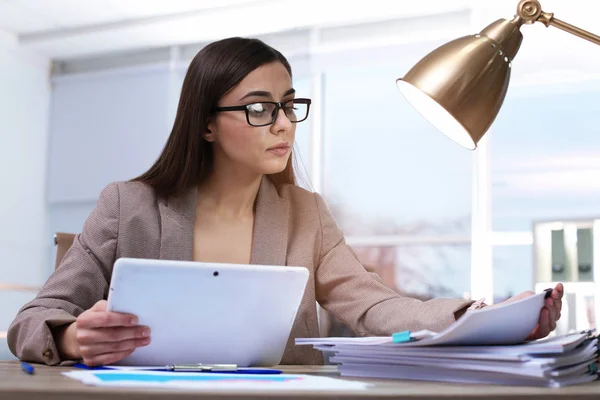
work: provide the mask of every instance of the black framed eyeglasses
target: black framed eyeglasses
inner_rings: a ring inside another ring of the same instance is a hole
[[[289,120],[293,123],[301,122],[307,119],[311,103],[311,99],[303,98],[298,98],[284,102],[271,102],[267,101],[250,103],[246,105],[237,106],[215,107],[214,112],[239,111],[245,111],[247,121],[249,125],[256,127],[266,126],[273,124],[276,120],[280,109],[282,109]]]

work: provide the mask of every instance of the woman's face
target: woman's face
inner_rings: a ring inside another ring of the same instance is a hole
[[[274,123],[265,126],[255,127],[248,123],[245,111],[234,111],[218,112],[208,125],[210,132],[206,134],[206,139],[213,143],[215,162],[218,166],[229,162],[246,170],[260,174],[272,174],[281,172],[285,169],[293,147],[295,135],[295,126],[285,115],[284,110],[279,109]],[[267,102],[284,102],[294,99],[294,94],[291,78],[284,66],[279,62],[274,62],[260,67],[249,74],[233,89],[218,102],[218,107],[243,106],[254,103]],[[257,104],[253,109],[254,114],[250,116],[252,123],[256,119],[265,118],[270,121],[270,117],[261,116],[261,105]]]

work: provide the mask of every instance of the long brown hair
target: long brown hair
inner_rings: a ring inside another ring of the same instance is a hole
[[[133,181],[140,181],[152,186],[158,195],[166,197],[179,194],[204,181],[214,168],[212,144],[204,139],[203,135],[207,130],[207,124],[219,100],[247,76],[250,72],[263,65],[273,62],[281,62],[292,78],[291,67],[285,57],[278,51],[257,39],[235,37],[214,42],[201,49],[193,59],[188,69],[183,83],[175,121],[169,137],[162,152],[152,167]],[[283,172],[267,176],[276,185],[296,183],[293,165],[295,157],[293,152]]]

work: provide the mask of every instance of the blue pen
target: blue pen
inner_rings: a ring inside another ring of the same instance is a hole
[[[21,362],[21,369],[28,374],[33,375],[35,371],[35,368],[31,365],[25,362]]]
[[[242,374],[263,374],[268,375],[277,374],[281,374],[284,372],[278,369],[260,368],[225,368],[221,369],[210,368],[208,365],[203,368],[199,365],[170,365],[172,366],[158,367],[150,369],[143,368],[138,371],[173,372],[185,372],[208,373],[219,373]],[[78,363],[72,366],[79,369],[95,370],[117,370],[117,368],[113,368],[109,366],[90,367],[82,363]]]
[[[204,372],[211,373],[224,373],[245,374],[258,374],[265,375],[278,374],[282,374],[282,370],[270,369],[264,369],[252,368],[248,369],[244,368],[238,368],[237,370],[233,371],[221,371],[217,370],[211,371],[206,371]]]
[[[110,370],[114,368],[105,367],[103,366],[91,367],[83,363],[77,363],[72,366],[75,368],[90,370]]]

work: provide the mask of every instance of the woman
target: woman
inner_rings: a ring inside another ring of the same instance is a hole
[[[360,335],[388,335],[395,331],[420,329],[441,330],[461,316],[472,303],[461,299],[436,299],[424,302],[400,296],[363,268],[349,247],[322,198],[295,185],[291,154],[296,125],[307,118],[310,106],[309,99],[295,99],[290,66],[282,54],[257,39],[230,38],[207,45],[194,57],[184,81],[177,114],[171,134],[160,157],[146,173],[131,181],[110,184],[102,191],[97,205],[58,268],[35,298],[21,309],[9,329],[8,340],[11,351],[20,359],[53,365],[80,359],[90,365],[113,364],[151,341],[151,333],[147,327],[139,326],[136,316],[106,312],[106,300],[113,262],[120,257],[151,258],[213,262],[304,266],[310,270],[309,282],[282,360],[284,364],[317,364],[322,362],[320,354],[306,346],[293,346],[294,337],[318,337],[318,327],[315,300]],[[561,309],[562,286],[558,285],[541,314],[539,326],[531,338],[544,337],[554,328]]]

